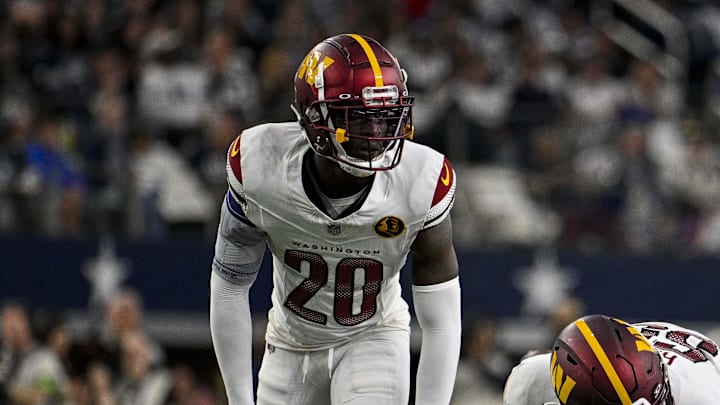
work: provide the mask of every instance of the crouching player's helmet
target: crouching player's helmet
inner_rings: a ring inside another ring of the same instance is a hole
[[[556,394],[563,405],[673,405],[666,367],[659,354],[649,341],[636,329],[623,321],[603,315],[590,315],[579,319],[568,325],[559,335],[554,343],[551,364],[552,379]]]
[[[335,161],[346,171],[357,176],[367,176],[376,171],[391,169],[399,164],[405,139],[412,139],[413,131],[411,111],[414,99],[409,96],[406,83],[407,76],[393,55],[374,39],[356,34],[341,34],[324,40],[313,47],[301,63],[294,78],[294,101],[292,106],[314,152]]]

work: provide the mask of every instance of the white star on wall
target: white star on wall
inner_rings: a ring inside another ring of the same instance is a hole
[[[557,257],[554,251],[549,249],[539,249],[535,254],[532,266],[518,269],[514,275],[513,279],[515,287],[523,293],[524,299],[520,312],[525,315],[540,316],[548,314],[562,299],[568,296],[570,291],[579,284],[579,276],[573,268],[558,266]]]
[[[86,260],[83,269],[83,273],[90,282],[92,290],[90,300],[90,305],[97,305],[104,306],[128,276],[130,272],[125,260],[119,259],[116,253],[114,241],[110,238],[104,238],[100,240],[98,251],[98,257]]]

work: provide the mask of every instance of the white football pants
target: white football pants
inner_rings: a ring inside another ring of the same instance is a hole
[[[257,405],[407,405],[409,396],[410,380],[410,362],[409,331],[387,327],[379,327],[344,344],[335,348],[316,351],[289,351],[269,345],[266,346],[259,373],[257,399]]]

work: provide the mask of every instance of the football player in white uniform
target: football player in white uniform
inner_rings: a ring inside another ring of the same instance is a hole
[[[294,79],[295,97],[292,105],[299,122],[263,124],[243,131],[229,146],[227,162],[229,189],[222,208],[211,275],[210,319],[213,344],[231,405],[252,404],[251,321],[248,291],[256,277],[267,245],[273,257],[273,288],[265,338],[267,343],[258,377],[257,403],[264,405],[321,405],[326,404],[407,405],[410,385],[409,308],[401,296],[400,271],[411,254],[414,310],[423,335],[416,379],[416,404],[449,404],[460,351],[460,291],[457,260],[452,241],[452,228],[449,213],[454,201],[455,174],[448,160],[440,153],[412,141],[412,99],[407,92],[406,75],[394,57],[376,40],[356,34],[340,34],[326,39],[312,48],[300,65]]]
[[[720,405],[720,356],[717,344],[699,332],[666,322],[648,322],[628,324],[618,319],[602,315],[588,315],[569,324],[558,336],[551,351],[526,357],[512,371],[506,382],[503,401],[505,405],[576,405],[599,404],[636,405]]]

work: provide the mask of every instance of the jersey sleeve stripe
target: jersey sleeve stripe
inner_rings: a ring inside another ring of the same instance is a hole
[[[441,168],[432,202],[433,206],[437,204],[442,201],[451,190],[454,189],[455,183],[455,174],[451,164],[450,164],[449,160],[445,157],[443,161],[443,167]]]
[[[229,191],[232,195],[230,196],[243,206],[247,203],[243,195],[232,187],[232,186],[229,187]]]
[[[431,217],[429,215],[424,224],[422,229],[427,229],[431,227],[436,225],[446,218],[450,211],[454,203],[454,196],[451,196],[446,205],[444,205],[443,210],[438,215]]]
[[[439,223],[447,217],[454,203],[454,196],[456,184],[456,178],[455,173],[448,159],[445,156],[443,163],[437,182],[430,209],[427,214],[423,225],[423,229],[429,228]]]
[[[242,175],[241,162],[240,145],[242,134],[239,134],[231,144],[228,149],[226,163],[226,172],[228,184],[236,200],[240,202],[241,206],[245,204],[244,195],[244,188],[242,182]]]
[[[226,204],[231,215],[242,222],[252,227],[256,227],[246,216],[242,208],[241,204],[237,201],[233,195],[234,193],[230,189],[226,195]]]
[[[230,146],[227,153],[227,159],[229,168],[232,173],[234,177],[238,182],[242,182],[241,158],[240,149],[241,139],[242,133],[235,138],[235,139]]]

